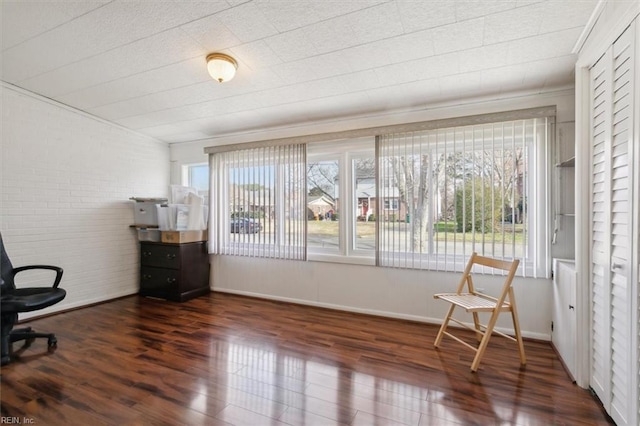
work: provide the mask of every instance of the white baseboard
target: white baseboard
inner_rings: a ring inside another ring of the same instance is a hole
[[[343,311],[362,314],[419,322],[438,325],[442,324],[442,318],[435,318],[385,311],[371,309],[367,309],[335,304],[319,302],[302,299],[298,299],[259,293],[220,288],[216,287],[211,289],[213,291],[244,296],[284,302]],[[539,333],[533,333],[522,330],[522,336],[526,338],[545,341],[551,341],[551,336]],[[514,334],[513,329],[497,328],[495,329],[501,332],[510,335]],[[450,327],[457,327],[454,323]]]
[[[40,317],[71,310],[90,306],[99,303],[107,302],[116,299],[137,294],[139,290],[133,291],[124,291],[124,292],[106,295],[94,299],[86,300],[68,304],[63,304],[59,303],[43,310],[19,314],[19,321],[34,320]]]

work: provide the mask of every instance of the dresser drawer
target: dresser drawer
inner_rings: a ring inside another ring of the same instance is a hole
[[[174,269],[180,269],[181,265],[181,255],[180,246],[172,245],[148,244],[143,243],[141,246],[141,266],[151,266]]]
[[[169,297],[171,294],[176,293],[180,285],[180,271],[169,269],[150,267],[141,267],[140,276],[140,294],[144,296],[151,296],[165,298]]]
[[[141,253],[140,278],[140,295],[150,297],[160,298],[178,302],[181,302],[210,293],[209,278],[210,274],[209,259],[206,242],[199,242],[176,244],[142,241],[140,245]]]

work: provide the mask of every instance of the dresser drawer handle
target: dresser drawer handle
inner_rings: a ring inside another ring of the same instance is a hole
[[[166,255],[167,259],[175,259],[176,257],[176,255],[174,254],[168,254]]]
[[[152,278],[153,277],[149,274],[144,274],[143,277],[143,279],[148,280]]]
[[[176,278],[167,278],[167,283],[172,284],[176,282]]]
[[[151,256],[152,253],[150,252],[143,252],[143,254],[142,252],[143,256]]]

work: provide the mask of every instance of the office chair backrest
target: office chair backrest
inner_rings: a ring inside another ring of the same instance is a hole
[[[0,289],[0,293],[4,293],[5,291],[9,291],[15,289],[14,277],[13,272],[13,267],[11,262],[5,250],[2,237],[0,233],[0,244],[1,256],[0,273],[1,277],[0,282],[1,284]]]

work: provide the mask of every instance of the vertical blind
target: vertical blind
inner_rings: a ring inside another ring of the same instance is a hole
[[[246,256],[305,260],[306,256],[306,151],[304,143],[287,145],[270,146],[216,153],[210,156],[211,182],[211,212],[210,249],[212,253]]]
[[[312,141],[324,142],[376,135],[375,191],[369,191],[366,200],[368,221],[375,221],[375,246],[376,264],[382,266],[450,271],[461,271],[472,252],[507,260],[521,259],[521,275],[540,277],[549,275],[548,242],[548,147],[555,111],[553,106],[514,111],[307,136],[211,147],[204,149],[210,156],[211,183],[210,218],[210,253],[293,259],[307,259],[307,183],[306,144]],[[355,225],[344,222],[340,224],[340,238]],[[359,182],[341,180],[341,184],[355,186],[350,190],[357,193]]]
[[[545,119],[526,119],[506,122],[383,135],[377,138],[376,154],[377,164],[377,264],[383,266],[453,271],[464,269],[464,261],[473,252],[503,259],[530,259],[533,255],[530,235],[532,224],[530,188],[531,148],[539,137],[545,137]]]

